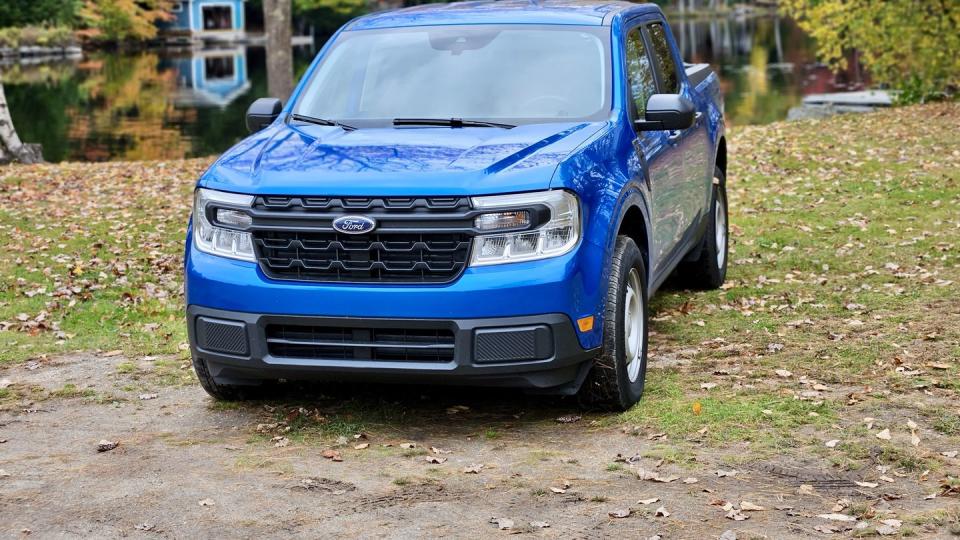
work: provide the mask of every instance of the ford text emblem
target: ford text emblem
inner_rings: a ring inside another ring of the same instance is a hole
[[[373,231],[376,226],[376,222],[372,219],[363,216],[347,215],[335,219],[332,224],[334,229],[339,232],[347,234],[364,234]]]

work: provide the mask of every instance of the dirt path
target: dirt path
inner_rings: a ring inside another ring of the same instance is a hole
[[[820,518],[840,499],[849,507],[865,505],[889,516],[959,513],[956,498],[923,499],[936,486],[898,477],[888,490],[867,489],[855,483],[859,477],[838,475],[822,458],[794,456],[788,469],[776,459],[748,462],[736,458],[747,448],[702,449],[680,464],[648,457],[664,444],[657,435],[606,426],[610,417],[585,414],[577,422],[559,423],[557,417],[580,414],[572,403],[499,392],[377,387],[344,389],[300,403],[295,396],[241,406],[217,406],[194,384],[163,385],[171,376],[157,371],[151,358],[133,364],[121,356],[103,358],[87,354],[0,369],[9,388],[19,389],[19,401],[0,415],[0,537],[255,537],[269,536],[402,538],[421,537],[490,537],[519,532],[540,537],[717,538],[730,529],[739,538],[803,538],[856,533],[858,524]],[[905,523],[895,531],[933,537],[949,535],[949,523]],[[367,427],[366,438],[354,438],[350,422],[376,416],[392,421]],[[99,440],[120,441],[112,451],[97,452]],[[667,482],[638,479],[640,468]],[[337,450],[342,462],[322,457],[325,450]],[[881,525],[881,515],[859,527]],[[337,426],[324,416],[334,410]],[[743,500],[765,508],[755,512]],[[609,515],[629,510],[628,518]],[[735,506],[729,518],[726,501]],[[721,478],[718,471],[737,471]]]

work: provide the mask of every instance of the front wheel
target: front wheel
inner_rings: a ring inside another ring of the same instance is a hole
[[[648,312],[647,299],[647,278],[643,255],[632,239],[625,236],[618,236],[613,257],[603,325],[603,348],[581,390],[581,394],[590,405],[611,409],[626,410],[640,400],[644,387],[647,363]]]

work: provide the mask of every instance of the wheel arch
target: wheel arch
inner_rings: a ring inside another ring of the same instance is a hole
[[[717,167],[720,169],[724,176],[724,182],[727,175],[727,145],[725,137],[724,135],[719,139],[718,143],[715,162]]]

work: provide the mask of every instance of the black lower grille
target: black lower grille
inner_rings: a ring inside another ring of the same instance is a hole
[[[464,234],[418,233],[395,233],[356,235],[328,232],[262,231],[255,233],[255,242],[261,267],[268,276],[277,279],[346,282],[448,282],[457,277],[465,267],[469,252],[471,237]]]
[[[268,325],[266,331],[268,353],[277,357],[338,360],[357,360],[415,362],[448,362],[454,359],[455,340],[454,331],[447,329],[362,328],[291,325]]]

